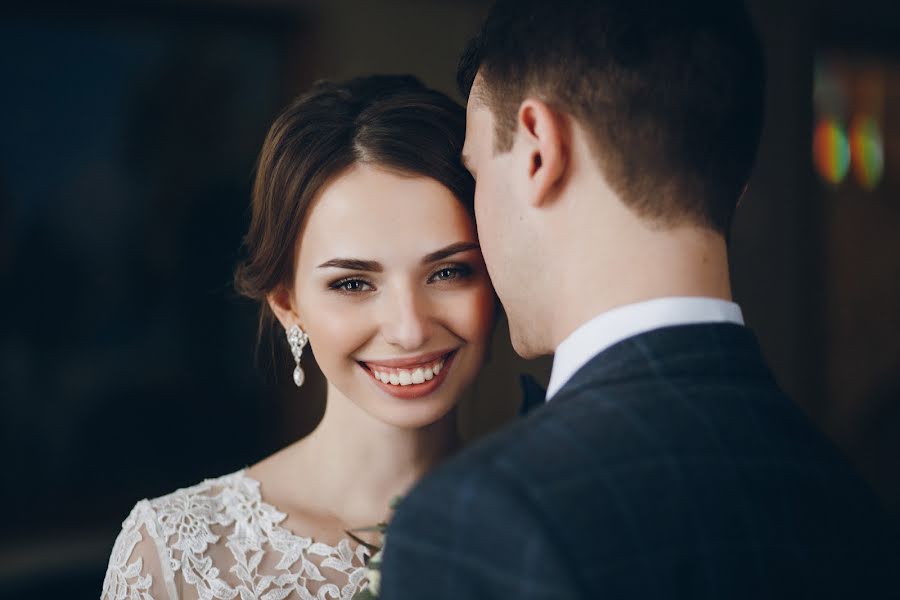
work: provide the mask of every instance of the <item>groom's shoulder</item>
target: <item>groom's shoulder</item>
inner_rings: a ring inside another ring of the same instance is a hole
[[[470,446],[425,477],[400,508],[394,531],[409,539],[430,530],[443,547],[452,547],[459,535],[470,536],[485,548],[496,549],[497,539],[521,531],[531,532],[522,547],[541,536],[574,566],[585,588],[601,589],[603,577],[614,575],[594,568],[598,564],[616,564],[639,581],[644,577],[669,577],[677,565],[694,564],[711,543],[727,549],[713,561],[726,572],[742,571],[749,556],[771,575],[771,581],[812,582],[825,565],[837,575],[818,587],[842,586],[853,577],[841,578],[837,566],[844,563],[848,573],[867,573],[874,587],[887,579],[886,565],[897,558],[900,538],[871,493],[849,466],[775,386],[680,383],[669,380],[666,385],[624,380],[619,382],[570,388],[516,422]],[[668,547],[669,559],[648,563],[648,548]],[[784,565],[792,565],[798,572],[784,573]]]

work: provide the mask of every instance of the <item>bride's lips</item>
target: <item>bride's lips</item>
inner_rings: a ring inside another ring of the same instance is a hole
[[[432,393],[439,388],[447,376],[458,349],[448,351],[436,352],[410,358],[373,361],[357,361],[360,367],[378,388],[396,398],[407,399],[419,398]],[[432,377],[420,383],[411,383],[407,385],[396,385],[382,381],[376,376],[376,372],[386,375],[393,374],[396,381],[400,380],[399,373],[403,371],[409,372],[429,370],[433,365],[440,365],[436,373],[432,371]]]

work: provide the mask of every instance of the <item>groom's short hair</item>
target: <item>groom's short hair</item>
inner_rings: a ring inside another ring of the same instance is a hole
[[[764,109],[765,62],[756,31],[742,3],[732,0],[499,0],[493,7],[480,33],[470,42],[461,59],[457,76],[461,93],[467,98],[479,73],[478,100],[490,109],[495,119],[494,143],[496,152],[507,152],[513,144],[518,108],[525,97],[534,96],[575,118],[591,137],[594,153],[607,181],[631,209],[666,226],[690,221],[726,234],[738,200],[751,173],[761,133]]]

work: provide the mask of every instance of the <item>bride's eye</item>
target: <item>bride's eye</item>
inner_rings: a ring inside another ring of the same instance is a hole
[[[472,270],[469,266],[460,264],[444,267],[434,273],[429,280],[429,282],[438,281],[449,281],[462,278],[466,278],[470,275]]]
[[[372,289],[372,286],[366,281],[359,279],[348,278],[332,283],[329,287],[334,290],[344,293],[356,293],[368,291]]]

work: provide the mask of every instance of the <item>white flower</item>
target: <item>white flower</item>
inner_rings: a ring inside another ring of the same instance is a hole
[[[369,583],[369,587],[374,595],[379,595],[380,577],[380,572],[377,570],[369,570],[367,573],[367,578]]]

